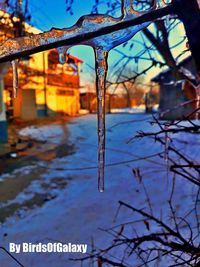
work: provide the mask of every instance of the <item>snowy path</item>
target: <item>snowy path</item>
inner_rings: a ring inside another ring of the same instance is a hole
[[[133,175],[132,168],[140,168],[142,176],[152,202],[152,206],[156,214],[166,216],[168,211],[167,202],[170,192],[171,177],[166,177],[166,163],[158,157],[152,159],[150,156],[163,151],[163,147],[147,138],[137,141],[127,143],[128,140],[136,134],[136,131],[143,130],[152,131],[157,128],[151,126],[148,121],[151,120],[149,116],[139,114],[135,115],[122,114],[120,115],[107,115],[107,127],[106,164],[108,165],[105,170],[105,193],[99,193],[97,190],[97,156],[96,115],[88,115],[74,120],[69,124],[70,136],[70,142],[76,144],[76,153],[66,157],[56,159],[49,163],[37,162],[42,167],[47,168],[46,172],[42,174],[42,178],[47,181],[56,177],[61,177],[72,178],[66,188],[62,190],[56,198],[46,203],[42,207],[27,211],[23,218],[11,217],[1,226],[0,235],[0,244],[8,248],[9,242],[20,243],[24,242],[39,243],[57,242],[70,243],[87,243],[90,251],[92,237],[97,247],[104,247],[109,243],[110,237],[97,228],[108,228],[113,225],[128,221],[137,218],[135,214],[131,213],[125,209],[120,213],[116,222],[113,221],[118,205],[118,201],[122,200],[139,208],[148,208],[143,188],[139,182]],[[19,254],[13,254],[27,267],[80,267],[80,262],[72,262],[67,259],[71,257],[81,256],[79,254],[57,253],[21,253]],[[184,213],[190,204],[193,187],[189,186],[183,186],[183,179],[177,179],[176,184],[176,193],[177,210]],[[0,267],[17,267],[17,265],[0,250]],[[199,157],[199,148],[183,144],[183,149],[194,157]],[[123,123],[110,128],[112,125],[131,120],[138,120],[138,122],[132,123]],[[148,160],[139,160],[140,157],[146,157],[149,156]],[[182,199],[184,199],[183,205],[181,206]],[[140,225],[138,225],[138,231],[140,231]],[[187,137],[182,136],[182,140]],[[50,129],[46,129],[47,133]],[[84,266],[88,266],[87,262]]]

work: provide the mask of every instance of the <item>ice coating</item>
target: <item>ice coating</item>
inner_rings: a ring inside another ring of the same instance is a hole
[[[121,10],[122,14],[120,18],[115,18],[111,16],[105,15],[90,15],[84,16],[79,19],[78,23],[82,27],[94,30],[97,30],[101,25],[101,27],[105,27],[113,25],[121,21],[126,21],[135,17],[141,16],[141,14],[133,10],[131,6],[131,0],[123,0],[122,3]],[[94,47],[98,47],[100,46],[104,48],[104,50],[108,51],[121,44],[131,39],[137,32],[146,27],[151,23],[147,22],[139,25],[134,26],[124,29],[120,30],[94,38],[86,42],[83,41],[82,43]]]
[[[83,44],[91,46],[95,50],[96,70],[96,81],[98,105],[98,141],[99,145],[98,152],[98,161],[99,165],[98,176],[99,191],[104,191],[104,179],[105,129],[105,85],[107,70],[107,60],[108,52],[113,48],[131,39],[136,33],[150,24],[150,22],[147,22],[128,27],[123,27],[119,30],[109,31],[109,33],[102,34],[102,30],[106,29],[108,30],[109,26],[116,26],[116,25],[126,21],[131,21],[135,18],[142,16],[142,14],[132,9],[132,0],[122,0],[121,8],[122,14],[120,17],[116,18],[106,15],[89,15],[81,17],[76,24],[69,28],[62,29],[51,29],[50,31],[35,35],[7,40],[0,48],[0,61],[12,58],[16,58],[22,55],[29,55],[37,52],[46,50],[53,47],[62,47],[58,48],[59,58],[59,63],[64,64],[65,62],[67,49],[66,44],[69,46],[76,44]],[[18,82],[17,73],[17,66],[16,61],[12,61],[13,71],[13,84],[14,96],[17,95]],[[155,6],[156,0],[152,0],[154,4],[153,8],[157,8],[162,0],[158,0]],[[89,34],[96,31],[98,37],[91,38]],[[71,41],[67,43],[67,42],[71,37]]]
[[[12,61],[11,61],[13,76],[13,97],[16,98],[18,94],[18,60],[14,60]]]
[[[69,48],[68,46],[63,46],[58,48],[57,47],[57,51],[59,56],[59,63],[63,65],[66,63],[66,58],[67,52]]]
[[[106,85],[106,79],[108,67],[107,62],[108,52],[106,51],[101,47],[98,47],[94,49],[95,55],[95,59],[96,81],[97,104],[98,114],[97,113],[98,120],[98,188],[99,192],[103,192],[104,190],[104,177],[105,155],[105,107]]]
[[[0,62],[4,62],[10,60],[12,58],[16,58],[29,55],[49,49],[53,47],[56,48],[62,46],[79,44],[84,43],[85,39],[91,40],[91,33],[96,34],[99,38],[99,36],[103,37],[102,40],[106,40],[105,36],[109,36],[103,32],[106,26],[115,26],[119,25],[123,28],[123,32],[126,33],[124,37],[124,42],[129,39],[126,32],[127,30],[133,36],[136,32],[147,26],[150,22],[135,25],[128,28],[124,25],[123,27],[123,22],[130,21],[130,25],[135,22],[133,20],[143,15],[143,13],[139,13],[135,11],[131,8],[131,0],[122,1],[122,16],[115,18],[110,16],[104,15],[90,15],[81,17],[72,27],[61,29],[52,28],[50,31],[38,34],[17,38],[11,38],[5,41],[0,47]],[[114,41],[112,43],[111,48],[121,43],[122,43],[122,37],[120,42],[116,42],[115,38],[119,38],[119,34],[112,34],[119,30],[115,29],[113,33],[113,29],[108,29],[110,36],[114,37]],[[163,16],[169,13],[171,9],[163,10]]]

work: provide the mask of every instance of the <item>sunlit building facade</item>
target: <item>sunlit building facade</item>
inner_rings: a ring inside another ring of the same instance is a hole
[[[68,115],[72,116],[78,113],[80,108],[80,69],[82,60],[70,54],[66,55],[66,63],[62,65],[59,62],[59,55],[56,49],[50,50],[38,53],[25,58],[21,58],[18,67],[19,85],[19,89],[17,98],[13,99],[13,95],[12,68],[10,63],[0,64],[1,96],[0,121],[2,131],[0,135],[0,142],[6,142],[7,138],[7,134],[6,127],[8,120],[18,119],[23,120],[33,120],[39,117],[61,115]],[[15,35],[12,22],[9,19],[9,15],[1,11],[0,12],[1,27],[0,30],[0,39],[2,43]],[[25,31],[27,35],[31,33],[37,34],[41,32],[38,29],[34,28],[27,24],[25,24]]]

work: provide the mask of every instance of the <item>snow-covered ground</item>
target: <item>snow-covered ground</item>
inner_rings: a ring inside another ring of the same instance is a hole
[[[47,182],[52,179],[61,177],[69,181],[65,188],[56,192],[56,198],[45,203],[42,207],[28,210],[21,217],[13,216],[1,225],[0,236],[0,245],[9,248],[9,242],[18,243],[26,242],[31,243],[42,243],[55,242],[87,244],[90,253],[92,238],[94,241],[94,245],[99,248],[105,248],[109,243],[111,237],[101,230],[123,222],[136,220],[139,216],[124,208],[120,212],[116,220],[114,221],[119,199],[138,208],[143,208],[149,212],[149,207],[142,184],[133,176],[133,168],[139,168],[153,208],[154,214],[160,217],[167,218],[169,213],[168,201],[171,190],[172,177],[167,174],[167,162],[158,156],[153,156],[159,152],[163,153],[164,147],[149,138],[139,139],[130,141],[137,131],[156,131],[157,127],[150,125],[151,116],[142,114],[113,114],[107,116],[107,141],[106,146],[105,193],[99,193],[97,189],[97,150],[96,115],[88,115],[75,119],[68,124],[70,135],[70,143],[75,144],[76,152],[72,155],[55,159],[50,162],[39,162],[35,163],[38,168],[44,168],[44,172],[40,175],[40,179]],[[13,255],[26,267],[76,267],[81,266],[80,262],[69,261],[69,257],[86,256],[81,254],[55,253],[22,253]],[[180,178],[176,179],[174,204],[179,215],[185,214],[192,204],[195,187]],[[191,135],[176,135],[182,142],[175,140],[181,152],[187,153],[193,161],[200,158],[200,150],[196,144],[200,141],[198,136],[193,136],[190,144]],[[44,126],[39,131],[32,128],[27,128],[22,131],[23,135],[28,133],[36,138],[44,139],[48,137],[62,139],[60,129]],[[0,267],[13,267],[18,265],[2,251],[0,251]],[[40,188],[39,181],[34,181],[29,187],[27,197],[30,192]],[[144,226],[141,222],[135,225],[138,232],[144,231]],[[120,251],[114,256],[120,257]],[[82,265],[88,267],[88,262]],[[159,265],[165,267],[168,265]]]

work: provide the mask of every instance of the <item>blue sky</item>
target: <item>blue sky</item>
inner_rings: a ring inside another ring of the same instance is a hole
[[[30,0],[29,3],[29,8],[31,12],[32,20],[31,19],[32,24],[43,31],[49,30],[53,27],[60,28],[66,28],[71,26],[76,23],[80,16],[85,15],[90,13],[94,2],[94,0],[81,1],[79,0],[74,0],[73,9],[74,14],[72,16],[66,12],[66,5],[65,0],[55,0],[57,1],[52,0],[48,1],[49,0]],[[86,65],[88,64],[94,68],[94,61],[93,50],[88,47],[79,45],[70,49],[70,52],[76,56],[84,60],[84,63],[82,68],[83,72],[82,77],[82,81],[86,82],[90,80],[91,76],[91,69]],[[90,76],[89,74],[90,71]]]
[[[74,14],[72,16],[66,12],[66,5],[65,0],[50,0],[52,1],[45,0],[41,1],[37,0],[30,0],[29,3],[29,8],[31,12],[33,25],[44,31],[50,30],[53,27],[62,28],[69,27],[76,23],[79,18],[83,15],[90,14],[93,5],[95,1],[93,0],[82,1],[78,0],[74,0],[73,6],[73,10]],[[88,47],[79,45],[74,47],[70,49],[70,52],[76,56],[77,56],[84,60],[84,63],[82,68],[83,72],[82,77],[82,81],[86,82],[95,78],[93,74],[91,79],[91,68],[88,67],[88,65],[94,67],[94,61],[93,50]],[[112,65],[117,60],[118,54],[113,51],[109,53],[109,65]],[[140,49],[136,44],[134,49]],[[128,53],[128,47],[127,50]]]
[[[95,1],[93,0],[82,1],[78,0],[74,0],[73,7],[73,16],[66,12],[66,6],[65,0],[50,0],[52,1],[45,0],[41,1],[37,0],[30,0],[29,3],[29,8],[31,12],[32,19],[31,20],[32,24],[43,31],[49,31],[52,27],[61,28],[66,28],[71,26],[76,23],[78,19],[82,16],[90,13],[93,5]],[[70,48],[70,53],[84,60],[84,63],[82,67],[82,81],[85,83],[93,81],[95,76],[91,75],[92,69],[88,65],[94,68],[94,56],[92,48],[85,46],[81,46],[80,45]],[[112,64],[116,56],[114,52],[110,52],[109,61],[110,65]]]
[[[65,0],[41,0],[43,1],[37,0],[30,0],[29,3],[29,9],[31,13],[32,19],[32,24],[43,31],[49,30],[53,27],[60,28],[66,28],[71,26],[76,23],[80,16],[90,13],[94,2],[94,0],[88,0],[84,1],[78,0],[74,0],[73,6],[73,10],[74,14],[72,16],[66,12],[66,5]],[[94,75],[91,75],[91,69],[87,66],[89,65],[93,67],[94,63],[93,50],[85,46],[77,46],[70,49],[70,52],[76,56],[77,56],[84,60],[82,78],[82,82],[86,83],[94,80]],[[109,65],[112,65],[117,59],[118,54],[112,51],[109,57]],[[149,76],[153,76],[156,75],[160,68],[155,68],[149,72]],[[141,49],[138,45],[134,45],[134,54]],[[140,61],[140,65],[142,68],[142,64],[145,64],[145,62]],[[172,38],[175,40],[177,35],[177,32]],[[128,53],[131,53],[128,49],[124,50]],[[140,40],[140,34],[138,34],[138,40]]]
[[[93,0],[82,1],[78,0],[74,0],[73,8],[74,14],[73,16],[69,15],[66,11],[66,5],[65,0],[41,0],[43,1],[37,0],[32,0],[30,1],[29,2],[29,7],[31,11],[32,19],[35,26],[39,27],[42,31],[48,30],[52,27],[56,27],[61,28],[68,27],[72,25],[76,22],[79,17],[85,14],[90,13],[92,6]]]

